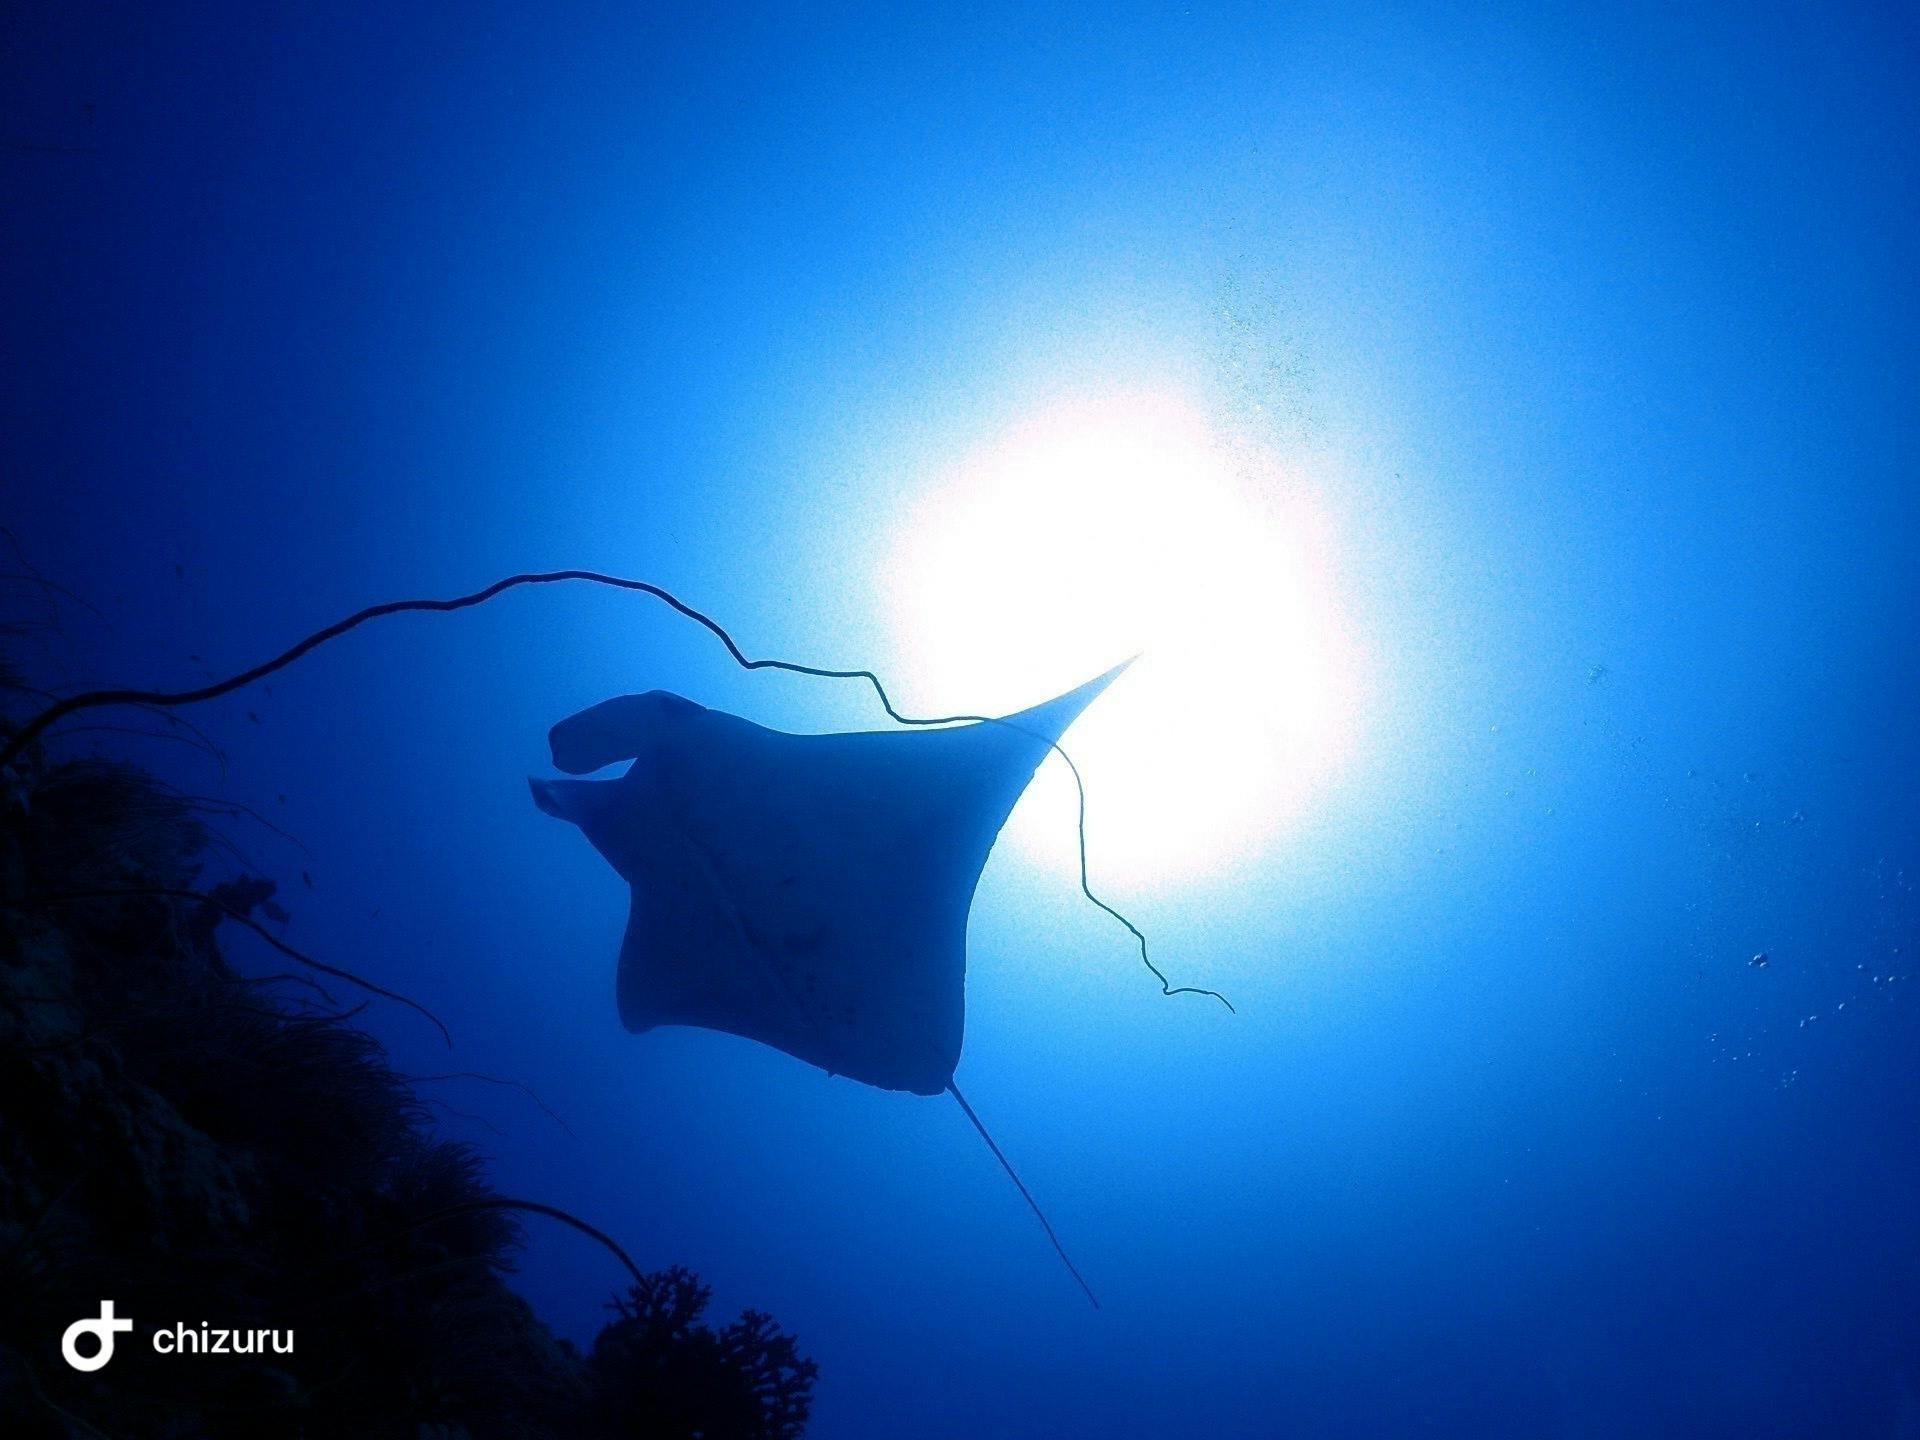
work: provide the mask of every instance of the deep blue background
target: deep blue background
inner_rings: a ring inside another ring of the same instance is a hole
[[[525,1078],[569,1118],[576,1143],[510,1092],[439,1092],[505,1133],[447,1118],[497,1154],[499,1183],[592,1217],[651,1264],[693,1264],[724,1306],[772,1309],[822,1363],[816,1435],[1920,1436],[1920,1036],[1916,462],[1916,37],[1910,9],[1652,5],[1472,16],[1450,6],[1357,18],[1350,7],[800,8],[657,16],[650,8],[13,5],[1,33],[0,510],[34,563],[95,603],[31,658],[48,677],[165,684],[241,666],[367,600],[463,590],[517,568],[591,564],[664,582],[716,610],[760,653],[881,668],[922,708],[969,708],[885,622],[877,574],[916,479],[903,437],[970,432],[1048,388],[1152,371],[1269,402],[1272,445],[1315,459],[1353,623],[1377,666],[1364,754],[1288,847],[1233,877],[1119,892],[1176,971],[1231,990],[1242,1015],[1159,997],[1059,864],[997,856],[975,912],[966,1084],[1107,1301],[1091,1314],[952,1105],[868,1091],[725,1037],[620,1032],[609,979],[625,901],[596,856],[526,802],[548,723],[604,695],[660,686],[791,729],[871,723],[857,690],[733,671],[708,639],[642,601],[591,593],[525,595],[455,620],[403,620],[333,647],[258,693],[194,713],[231,754],[227,773],[172,747],[169,774],[263,810],[310,849],[235,828],[287,892],[294,941],[420,996],[456,1030],[459,1064]],[[618,1275],[578,1237],[538,1230],[521,1283],[559,1329],[586,1337]],[[417,1023],[380,1023],[405,1067],[449,1068]]]

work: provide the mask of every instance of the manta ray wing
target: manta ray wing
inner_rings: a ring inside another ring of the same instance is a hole
[[[949,1087],[963,1041],[966,920],[981,870],[1001,827],[1052,743],[1124,665],[1054,700],[998,721],[913,731],[804,735],[777,732],[662,692],[607,701],[554,727],[554,764],[576,774],[631,758],[627,773],[611,781],[532,781],[540,808],[576,823],[632,888],[632,907],[620,957],[618,992],[622,1022],[637,1032],[659,1025],[693,1025],[751,1038],[825,1069],[881,1087],[931,1095]]]

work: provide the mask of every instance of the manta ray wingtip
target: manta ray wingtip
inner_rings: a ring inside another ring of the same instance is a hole
[[[1084,703],[1089,703],[1123,675],[1145,652],[1136,652],[1069,693],[1086,697]]]
[[[1024,730],[1050,745],[1056,742],[1072,722],[1128,668],[1138,656],[1124,660],[1103,673],[1062,694],[1015,714],[1002,717],[1003,722]]]

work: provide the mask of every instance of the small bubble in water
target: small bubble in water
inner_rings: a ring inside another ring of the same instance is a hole
[[[1767,968],[1770,962],[1770,958],[1768,952],[1760,952],[1753,955],[1748,963],[1752,968]]]

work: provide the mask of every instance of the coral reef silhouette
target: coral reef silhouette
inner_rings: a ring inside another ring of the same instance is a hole
[[[638,1272],[587,1356],[554,1337],[507,1284],[527,1211],[563,1218],[612,1247],[611,1238],[553,1208],[494,1194],[476,1150],[435,1136],[427,1104],[344,1006],[343,971],[243,975],[221,955],[222,931],[274,913],[274,886],[253,876],[211,887],[199,877],[217,837],[201,810],[139,768],[98,759],[57,762],[29,744],[0,773],[0,1379],[0,1432],[12,1437],[471,1437],[705,1437],[709,1440],[793,1440],[806,1425],[816,1368],[770,1318],[752,1310],[717,1330],[699,1322],[710,1294],[688,1271]],[[153,1353],[152,1329],[176,1321],[295,1332],[293,1354],[228,1355],[217,1364],[179,1363]],[[79,1373],[61,1361],[60,1336],[109,1297],[140,1323],[103,1372]]]

